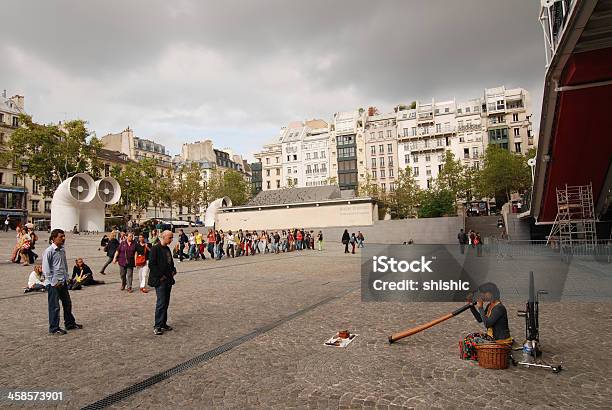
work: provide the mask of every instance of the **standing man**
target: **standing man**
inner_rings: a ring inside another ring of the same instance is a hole
[[[64,247],[65,241],[65,234],[63,230],[59,229],[55,229],[51,232],[50,239],[51,244],[45,251],[43,255],[42,262],[43,273],[45,277],[45,285],[48,296],[49,328],[49,333],[55,335],[65,335],[67,332],[59,327],[59,315],[60,309],[59,302],[61,301],[64,313],[64,323],[67,330],[82,329],[83,325],[77,324],[72,312],[72,305],[67,285],[68,279],[68,266]]]
[[[5,232],[8,232],[10,223],[8,215],[7,216],[4,222],[4,228]]]
[[[460,229],[460,231],[457,236],[458,241],[460,246],[460,250],[461,254],[464,254],[465,252],[465,247],[468,242],[468,237],[466,233],[465,233],[463,229]]]
[[[151,252],[149,260],[149,285],[155,288],[157,297],[155,313],[154,335],[161,335],[166,331],[171,331],[172,327],[167,324],[167,311],[169,306],[171,290],[174,283],[174,276],[176,273],[172,253],[168,245],[173,241],[173,233],[168,230],[162,232],[160,240],[156,245],[151,248]]]

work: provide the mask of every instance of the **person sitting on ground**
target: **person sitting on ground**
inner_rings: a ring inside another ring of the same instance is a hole
[[[32,239],[31,235],[29,233],[27,227],[22,230],[21,247],[20,252],[20,260],[23,266],[28,266],[30,261],[30,250]]]
[[[36,291],[40,291],[44,292],[46,289],[44,282],[44,276],[42,272],[42,265],[38,264],[34,266],[34,270],[30,273],[28,281],[28,286],[24,289],[24,293],[32,292]]]
[[[483,323],[486,329],[486,333],[477,332],[468,334],[461,345],[462,358],[466,360],[477,360],[477,353],[475,345],[489,341],[494,341],[499,344],[511,345],[513,341],[510,335],[508,320],[507,310],[500,300],[500,292],[498,288],[494,283],[488,282],[478,287],[478,299],[475,307],[471,305],[470,309],[475,318],[479,323]],[[471,297],[467,302],[472,302]],[[487,302],[486,308],[483,302]]]
[[[75,290],[81,289],[82,286],[91,286],[100,284],[104,284],[104,281],[100,281],[94,280],[92,271],[89,266],[85,264],[82,258],[75,259],[75,266],[73,267],[73,271],[72,276],[69,283],[70,289]]]

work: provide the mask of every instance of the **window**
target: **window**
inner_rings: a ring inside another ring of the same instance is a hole
[[[449,107],[446,107],[444,111],[445,113],[449,113]]]
[[[416,177],[420,176],[419,175],[419,167],[414,167],[413,170],[413,175]]]
[[[371,158],[371,160],[372,168],[376,168],[377,164],[376,166],[376,158]]]
[[[427,139],[423,141],[424,145],[424,148],[429,148],[429,140]]]
[[[473,154],[472,155],[474,159],[477,159],[479,156],[478,147],[473,147],[472,150]]]
[[[39,183],[37,181],[33,181],[32,184],[32,193],[34,194],[38,194],[39,192]]]
[[[12,185],[13,185],[17,186],[18,184],[18,178],[17,174],[13,174],[12,179]]]
[[[431,176],[431,169],[428,165],[426,168],[426,176]]]
[[[519,137],[520,135],[520,130],[519,128],[515,128],[513,129],[514,135],[515,137]]]
[[[381,183],[381,188],[384,193],[386,190],[386,185],[385,183]]]
[[[381,178],[385,178],[385,169],[380,169],[380,176]]]
[[[413,161],[414,163],[418,163],[418,155],[413,155]]]
[[[392,132],[391,130],[387,130],[387,138],[392,138]]]
[[[39,200],[32,200],[31,203],[31,208],[33,212],[38,212],[39,210]]]
[[[384,167],[385,165],[385,161],[384,157],[382,157],[379,159],[380,167]]]
[[[410,130],[407,128],[403,128],[403,136],[405,137],[409,136],[408,131]]]
[[[4,180],[3,175],[4,177],[4,173],[0,172],[0,184],[3,184]]]
[[[462,114],[462,109],[460,108],[457,109],[457,114]],[[467,113],[467,110],[466,111]]]
[[[393,167],[393,156],[388,156],[388,165],[389,167]]]
[[[338,162],[338,170],[341,171],[353,171],[357,169],[357,161],[355,160],[343,160]]]
[[[347,136],[339,136],[337,139],[337,144],[338,146],[349,145],[354,144],[354,137],[353,135],[349,135]]]
[[[394,172],[393,168],[389,168],[388,172],[388,176],[390,177],[394,177]]]
[[[497,109],[499,110],[503,110],[505,108],[505,104],[504,100],[497,100]]]
[[[379,131],[378,134],[378,136],[381,140],[383,137],[383,131]]]
[[[493,141],[500,140],[507,140],[508,138],[508,128],[503,128],[499,129],[495,129],[489,130],[489,140],[493,142]]]
[[[515,152],[520,153],[521,153],[521,144],[522,143],[518,142],[516,143],[515,144]]]
[[[18,127],[19,125],[19,121],[18,117],[14,116],[12,119],[12,123],[13,127]]]
[[[321,151],[321,156],[320,154],[321,159],[327,158],[326,157],[325,151]]]
[[[310,164],[308,166],[307,164],[306,170],[306,174],[308,174],[312,173],[312,168]]]
[[[288,162],[291,161],[291,156],[289,155],[287,155],[287,160]]]
[[[281,184],[280,186],[280,180],[277,180],[276,183],[276,188],[280,188]]]
[[[470,113],[470,107],[466,107],[465,110],[466,113]]]
[[[436,124],[436,132],[439,133],[441,132],[441,124],[437,123],[439,124]]]
[[[270,169],[266,170],[266,176],[268,176],[269,178],[270,174],[270,170],[268,170]]]
[[[391,153],[393,152],[393,148],[392,144],[387,144],[387,153]]]
[[[438,172],[441,172],[443,168],[443,164],[439,164],[438,167]]]
[[[293,160],[297,160],[298,158],[297,159],[297,154],[294,154],[293,156]]]
[[[319,164],[314,164],[313,169],[314,173],[318,173],[319,171]]]
[[[51,201],[45,201],[44,204],[44,211],[45,213],[49,213],[51,209]]]
[[[427,187],[429,190],[432,186],[432,181],[433,180],[429,179],[427,181]]]
[[[377,146],[373,145],[371,147],[371,154],[374,155],[376,154],[376,147]]]
[[[518,113],[514,113],[512,119],[513,117],[513,122],[518,122],[519,120]]]
[[[338,151],[338,158],[346,158],[355,157],[356,155],[355,151],[355,147],[349,147],[347,148],[339,148]]]
[[[314,152],[313,155],[313,159],[317,160],[318,158],[318,152]]]
[[[374,140],[375,138],[375,132],[370,132],[370,136],[371,140]]]
[[[310,160],[311,158],[311,154],[310,153],[306,153],[306,160]]]
[[[416,136],[417,134],[417,129],[416,127],[412,127],[412,136]]]
[[[469,159],[469,148],[464,148],[464,159]]]
[[[409,164],[410,162],[410,158],[409,154],[405,154],[404,156],[404,160],[405,164]]]
[[[104,176],[106,177],[110,176],[110,164],[104,164]]]
[[[266,164],[270,164],[270,159],[268,156],[266,159]]]
[[[4,114],[2,113],[0,113],[0,123],[3,123],[4,121]]]
[[[442,147],[444,144],[444,140],[442,138],[438,138],[440,139],[437,139],[437,144],[435,144],[439,147]]]
[[[279,158],[277,155],[275,158],[275,162],[278,163],[279,163]]]
[[[426,154],[425,156],[425,160],[426,162],[430,162],[431,161],[431,157],[430,154]]]
[[[380,154],[384,153],[384,146],[385,145],[381,144],[379,146],[379,152]]]
[[[327,172],[326,165],[327,164],[323,163],[321,165],[321,172],[325,172],[323,173]]]
[[[377,177],[377,172],[378,171],[374,170],[372,172],[372,176],[375,180]]]
[[[280,176],[281,170],[282,169],[278,168],[276,170],[276,175],[279,176]]]
[[[392,192],[394,192],[395,188],[394,183],[390,183],[389,186],[389,190]]]
[[[267,181],[267,188],[268,190],[271,189],[271,185],[270,181]]]

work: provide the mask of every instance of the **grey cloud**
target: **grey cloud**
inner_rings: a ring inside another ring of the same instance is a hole
[[[292,120],[313,117],[329,118],[333,112],[375,104],[384,112],[397,103],[420,99],[470,98],[480,95],[485,87],[501,85],[526,87],[532,94],[533,110],[537,121],[544,73],[542,36],[537,18],[539,2],[527,0],[401,1],[202,1],[119,1],[91,2],[63,0],[50,2],[14,1],[3,2],[3,20],[0,26],[0,53],[9,60],[0,65],[1,87],[26,95],[27,110],[37,119],[48,122],[74,116],[85,117],[99,134],[118,130],[129,124],[142,136],[164,135],[164,143],[177,152],[182,141],[218,135],[240,153],[242,134],[251,147],[270,139],[272,131]]]

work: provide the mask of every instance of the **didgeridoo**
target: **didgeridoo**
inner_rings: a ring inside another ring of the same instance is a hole
[[[415,334],[427,329],[451,318],[458,315],[463,312],[467,310],[472,306],[476,304],[476,302],[471,302],[456,310],[441,317],[419,326],[397,333],[391,335],[388,338],[389,343],[393,343],[398,340]]]

